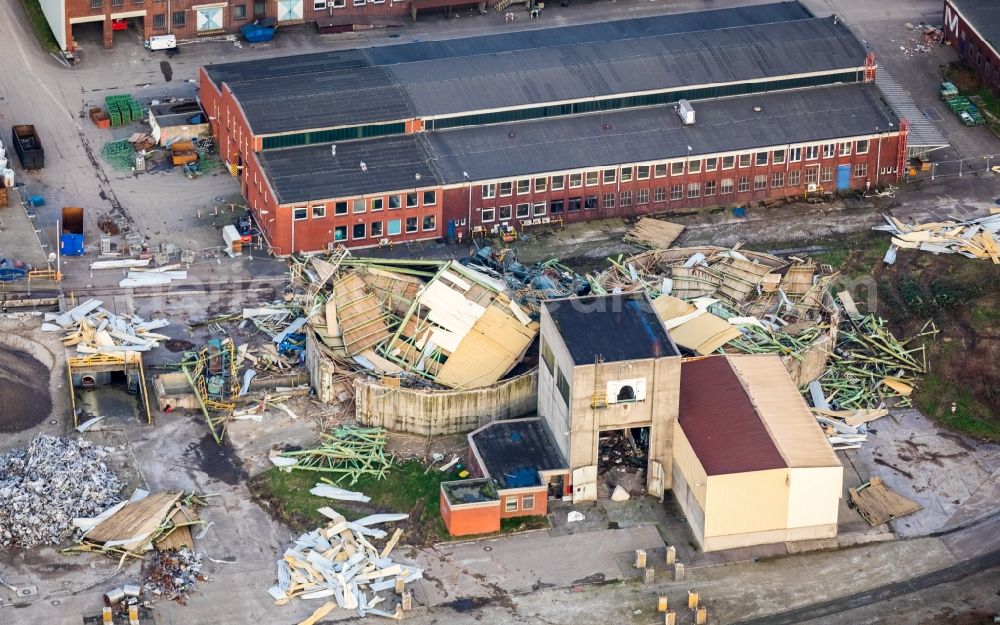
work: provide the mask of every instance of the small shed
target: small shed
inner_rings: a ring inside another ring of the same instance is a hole
[[[152,130],[150,135],[162,146],[166,146],[176,141],[187,141],[200,137],[210,136],[211,132],[208,117],[201,107],[200,103],[194,100],[184,100],[175,102],[151,105],[149,112],[149,119]]]

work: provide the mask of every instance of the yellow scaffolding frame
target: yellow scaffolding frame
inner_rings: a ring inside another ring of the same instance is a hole
[[[67,356],[67,369],[74,429],[79,426],[79,419],[76,411],[75,390],[73,383],[73,375],[74,367],[78,370],[99,367],[109,367],[122,366],[127,378],[130,366],[138,367],[139,379],[139,393],[143,403],[148,425],[154,424],[149,402],[149,395],[141,353],[133,351],[124,352],[73,356]]]

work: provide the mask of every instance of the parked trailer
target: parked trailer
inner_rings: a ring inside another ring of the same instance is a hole
[[[44,168],[44,151],[40,140],[33,125],[13,125],[12,132],[13,146],[18,155],[22,165],[25,170],[36,170]]]
[[[59,239],[60,253],[65,256],[82,256],[84,253],[84,209],[79,207],[63,207],[62,212],[61,231]]]

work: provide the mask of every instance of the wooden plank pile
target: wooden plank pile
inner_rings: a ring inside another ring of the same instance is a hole
[[[958,219],[924,224],[908,225],[890,215],[884,215],[887,224],[883,226],[875,226],[874,230],[886,231],[892,234],[892,245],[886,255],[885,263],[893,264],[898,249],[916,249],[937,254],[944,253],[957,253],[972,259],[989,259],[995,264],[1000,264],[1000,215],[995,215],[969,220]]]
[[[277,563],[277,584],[268,590],[277,605],[284,605],[296,598],[307,600],[326,600],[302,625],[316,623],[337,607],[348,610],[356,610],[359,616],[373,615],[400,620],[405,603],[403,599],[405,585],[422,578],[422,569],[393,561],[390,554],[402,535],[402,529],[397,529],[380,549],[371,542],[385,538],[389,533],[371,526],[407,519],[407,514],[376,514],[351,522],[330,508],[322,508],[318,511],[330,520],[325,526],[300,535]],[[385,609],[392,600],[398,600],[393,610]],[[391,592],[396,597],[386,598]]]
[[[855,489],[850,489],[850,495],[851,501],[863,518],[872,526],[877,526],[894,519],[919,511],[922,507],[915,502],[889,489],[881,479],[873,476],[869,482],[862,485]]]
[[[57,332],[66,332],[62,342],[67,347],[74,347],[78,354],[87,356],[105,354],[120,355],[126,352],[142,352],[151,350],[170,337],[152,332],[170,324],[166,319],[160,319],[148,321],[133,315],[117,315],[102,307],[103,301],[91,298],[63,314],[47,313],[42,327],[42,331]]]
[[[685,229],[683,225],[643,216],[636,224],[624,237],[624,241],[653,249],[667,249],[672,245]]]
[[[378,479],[384,479],[388,470],[392,466],[393,458],[385,452],[386,432],[383,428],[367,428],[352,426],[340,426],[331,433],[322,435],[321,443],[316,448],[282,452],[269,458],[272,463],[286,470],[306,470],[332,474],[334,482],[340,483],[348,479],[348,484],[353,485],[361,475],[370,475]]]
[[[0,457],[0,546],[17,546],[25,548],[48,544],[59,544],[72,536],[76,530],[73,518],[97,514],[119,501],[118,494],[123,484],[107,465],[108,452],[85,440],[38,435],[24,448],[15,449]]]

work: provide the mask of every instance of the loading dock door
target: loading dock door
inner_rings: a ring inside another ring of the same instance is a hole
[[[850,186],[851,165],[839,165],[837,171],[837,190],[842,191],[849,190]]]
[[[596,480],[597,482],[597,465],[593,465],[583,467],[573,470],[573,502],[592,501],[597,500]]]

